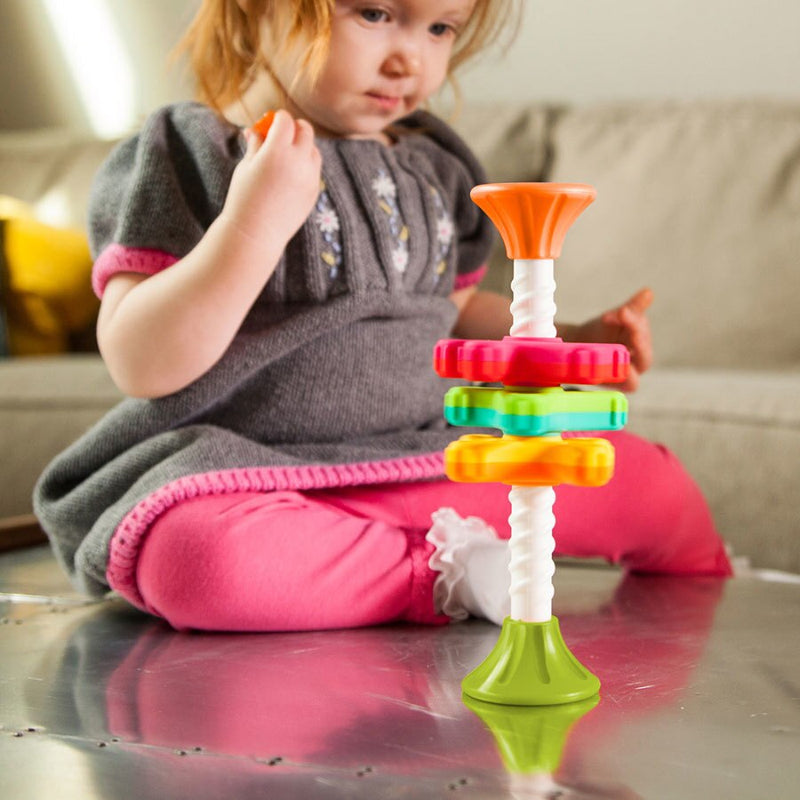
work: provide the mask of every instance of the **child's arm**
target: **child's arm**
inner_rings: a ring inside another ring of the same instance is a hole
[[[631,369],[627,381],[617,387],[625,391],[633,391],[638,387],[640,375],[651,366],[653,358],[652,342],[650,328],[646,313],[653,300],[653,292],[646,288],[641,290],[623,304],[581,325],[557,324],[557,335],[566,341],[581,342],[606,342],[624,344],[631,352]],[[450,296],[460,312],[453,332],[454,337],[469,339],[499,339],[508,334],[511,324],[510,299],[502,295],[470,287],[455,292]]]
[[[251,307],[275,269],[287,243],[307,218],[319,193],[321,161],[310,125],[279,111],[265,141],[248,131],[246,153],[234,172],[222,214],[209,227],[199,244],[185,257],[167,269],[150,277],[135,273],[119,273],[110,279],[104,291],[98,323],[98,344],[113,379],[126,394],[139,397],[158,397],[178,391],[208,371],[226,351]]]

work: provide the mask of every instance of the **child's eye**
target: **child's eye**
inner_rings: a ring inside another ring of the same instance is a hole
[[[388,16],[384,10],[377,8],[365,8],[360,10],[360,15],[366,22],[373,23],[379,23],[385,21]]]
[[[451,25],[444,23],[436,23],[431,25],[429,29],[430,33],[435,37],[442,37],[452,32],[455,32],[453,27]]]

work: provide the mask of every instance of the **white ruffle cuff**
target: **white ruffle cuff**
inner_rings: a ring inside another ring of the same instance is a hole
[[[451,508],[441,508],[432,514],[432,527],[425,536],[435,549],[429,560],[429,566],[440,574],[434,582],[434,603],[437,613],[442,613],[457,621],[466,619],[470,615],[483,617],[501,625],[509,607],[508,588],[510,583],[508,542],[498,538],[495,530],[478,517],[463,518]]]

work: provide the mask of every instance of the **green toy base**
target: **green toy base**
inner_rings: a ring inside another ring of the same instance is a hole
[[[464,678],[461,689],[467,696],[481,701],[505,705],[528,706],[549,706],[575,702],[592,697],[599,692],[600,683],[597,677],[583,667],[564,643],[557,618],[541,623],[525,622],[506,617],[497,643],[484,662]]]

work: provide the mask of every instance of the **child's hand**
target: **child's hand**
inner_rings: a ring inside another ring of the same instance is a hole
[[[234,172],[223,212],[239,231],[251,238],[264,240],[265,244],[277,245],[281,251],[307,218],[313,207],[320,190],[321,156],[315,144],[313,128],[306,120],[295,120],[287,111],[277,111],[265,140],[253,130],[246,130],[247,151]]]
[[[650,325],[645,313],[653,301],[653,292],[648,288],[643,288],[623,304],[570,331],[570,339],[576,341],[616,343],[625,345],[631,353],[631,365],[628,379],[617,387],[624,391],[633,391],[639,386],[639,376],[652,365],[653,355]]]

